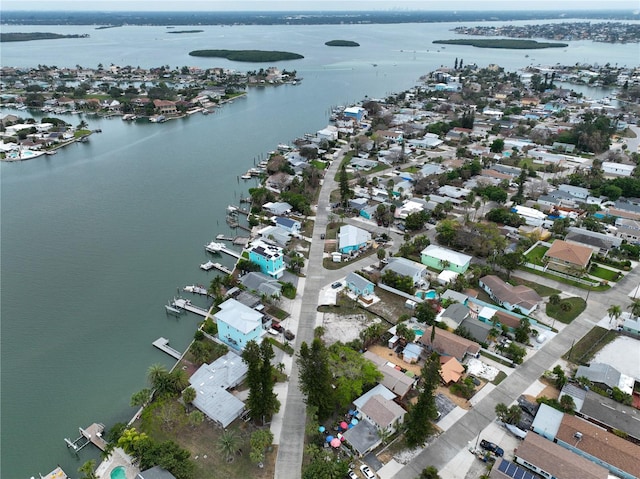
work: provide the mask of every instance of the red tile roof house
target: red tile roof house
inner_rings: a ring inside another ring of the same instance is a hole
[[[547,264],[547,268],[562,272],[566,272],[586,270],[593,254],[593,250],[589,247],[566,242],[561,240],[555,240],[545,254],[543,259]]]
[[[448,331],[435,327],[435,335],[433,345],[431,343],[431,338],[432,330],[428,329],[419,341],[426,346],[429,350],[434,351],[444,356],[453,356],[459,361],[463,361],[466,355],[470,355],[476,357],[479,353],[481,348],[479,344],[464,338]]]
[[[172,101],[166,100],[161,100],[157,99],[153,101],[155,110],[158,114],[167,115],[173,115],[177,114],[177,110],[176,103]]]

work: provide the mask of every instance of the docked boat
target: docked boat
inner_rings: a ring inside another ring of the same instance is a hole
[[[225,244],[217,242],[210,242],[209,244],[205,245],[205,249],[209,252],[214,253],[218,253],[225,248]]]
[[[207,261],[207,262],[200,265],[200,268],[203,270],[208,271],[214,268],[216,264],[211,261]]]
[[[134,114],[125,114],[122,116],[122,120],[125,121],[133,121],[137,119],[137,116]]]
[[[245,174],[240,176],[240,178],[244,180],[248,180],[252,178],[252,176],[248,173]]]
[[[208,295],[207,289],[201,286],[193,285],[188,285],[183,288],[183,291],[188,292],[193,294]]]
[[[169,313],[179,315],[183,312],[183,310],[179,308],[175,307],[175,303],[170,303],[166,305],[165,306],[166,312]]]

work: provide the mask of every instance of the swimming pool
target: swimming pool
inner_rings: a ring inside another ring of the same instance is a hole
[[[127,479],[126,476],[125,470],[123,466],[118,466],[111,471],[110,476],[111,479]]]
[[[426,291],[420,290],[421,291],[416,291],[415,296],[422,299],[428,299],[432,300],[437,298],[437,294],[435,290],[430,290]]]
[[[415,327],[414,326],[413,330],[415,333],[416,338],[420,337],[424,335],[424,331],[422,329]]]

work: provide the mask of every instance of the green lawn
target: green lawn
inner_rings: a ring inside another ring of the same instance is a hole
[[[543,265],[542,259],[549,248],[545,246],[538,245],[531,251],[526,255],[527,260],[532,263],[538,265]]]
[[[617,282],[620,278],[618,272],[607,268],[602,267],[596,264],[589,271],[590,275],[595,276],[602,279],[606,281],[610,281]]]
[[[524,285],[531,288],[537,292],[541,297],[546,297],[550,296],[554,294],[560,294],[560,290],[553,288],[537,283],[529,281],[516,277],[512,277],[508,282],[514,285]]]
[[[521,267],[522,270],[530,272],[534,274],[558,281],[560,283],[564,283],[570,285],[575,286],[584,290],[597,291],[605,291],[611,288],[609,285],[605,285],[601,284],[596,286],[592,286],[558,276],[548,272],[544,272],[525,267]]]
[[[577,364],[587,364],[594,354],[617,337],[617,333],[598,326],[595,326],[566,353],[562,358]]]
[[[575,319],[578,315],[582,313],[586,307],[586,301],[578,296],[561,300],[560,303],[555,305],[547,302],[546,310],[546,314],[550,317],[555,319],[565,324],[568,324]],[[566,312],[563,308],[563,305],[569,305],[570,307]]]

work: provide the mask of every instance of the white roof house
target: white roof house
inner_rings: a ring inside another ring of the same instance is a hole
[[[612,162],[606,162],[606,161],[602,163],[602,169],[605,174],[615,175],[620,176],[631,176],[635,167],[634,165],[629,165]]]
[[[428,245],[421,253],[422,263],[439,269],[448,269],[457,272],[464,272],[468,267],[472,258],[471,256],[455,251],[435,245]],[[448,263],[449,267],[442,268],[442,263]]]
[[[339,250],[343,253],[347,253],[364,247],[371,239],[371,234],[367,231],[351,225],[343,225],[339,231]]]
[[[189,379],[190,384],[196,391],[196,397],[192,404],[210,418],[220,424],[225,428],[234,420],[241,415],[244,410],[244,403],[226,390],[240,384],[246,376],[248,367],[238,355],[230,352],[210,364],[203,364]]]

